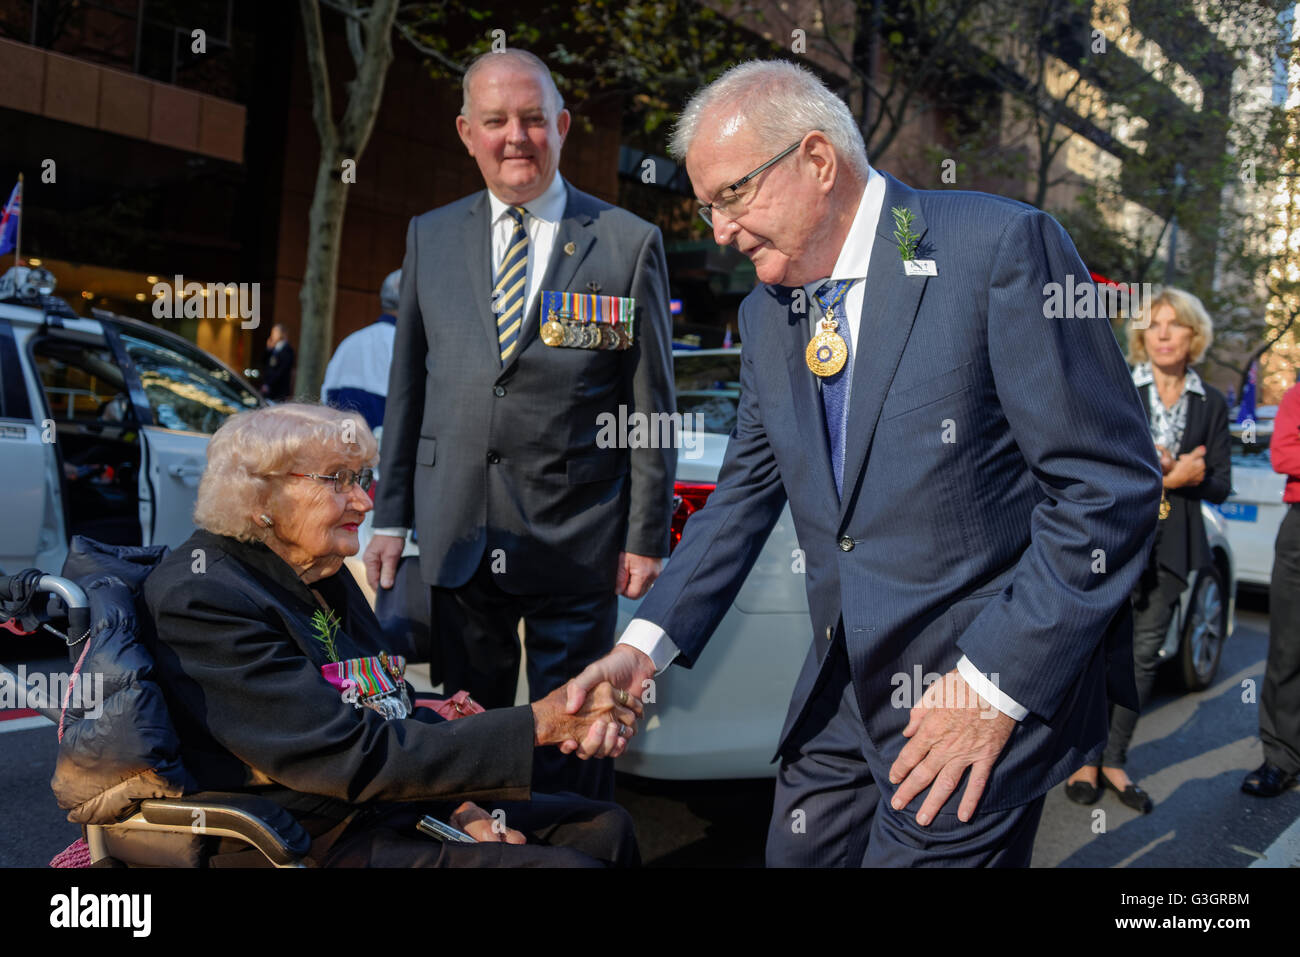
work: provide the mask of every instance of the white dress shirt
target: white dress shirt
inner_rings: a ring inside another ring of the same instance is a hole
[[[851,376],[860,347],[859,328],[865,296],[867,273],[885,196],[885,180],[874,168],[870,168],[868,179],[854,218],[829,279],[857,279],[846,293],[844,301],[849,327],[853,361],[848,370]],[[650,657],[657,673],[663,672],[680,651],[661,627],[645,619],[632,619],[620,639],[620,644],[628,644]],[[1000,711],[1018,721],[1025,717],[1028,711],[996,687],[964,654],[957,664],[958,672],[976,692]],[[813,323],[821,317],[822,309],[816,304],[815,293],[825,280],[819,279],[804,286]],[[850,377],[848,391],[851,395],[852,381]]]
[[[557,171],[547,189],[533,201],[522,204],[525,210],[524,224],[529,236],[526,289],[521,336],[524,328],[533,322],[532,309],[536,302],[542,279],[554,251],[555,240],[567,205],[567,191],[564,180]],[[509,205],[489,190],[490,219],[493,278],[505,256],[514,227],[514,222],[507,212]],[[410,529],[401,527],[374,528],[373,534],[405,537]],[[490,287],[482,293],[490,299],[492,291]]]

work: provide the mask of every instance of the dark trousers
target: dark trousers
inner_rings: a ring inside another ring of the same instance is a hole
[[[401,557],[392,589],[376,589],[374,611],[387,641],[389,652],[404,655],[411,662],[428,661],[430,668],[430,680],[433,685],[442,683],[441,647],[431,636],[430,591],[421,578],[418,555]]]
[[[487,811],[503,811],[502,825],[522,832],[529,842],[522,845],[499,843],[458,844],[441,842],[416,831],[416,823],[423,813],[432,813],[445,822],[450,811],[449,805],[388,805],[364,813],[334,844],[319,863],[325,867],[571,867],[638,866],[640,859],[630,816],[618,805],[586,800],[573,795],[536,794],[530,802],[504,802],[482,805]]]
[[[514,595],[499,589],[487,558],[467,584],[457,589],[432,588],[433,615],[442,648],[444,691],[450,695],[463,688],[486,709],[514,705],[520,664],[519,621],[523,618],[529,700],[536,701],[566,682],[613,647],[618,598],[612,590],[594,593],[559,595]],[[561,753],[556,746],[535,749],[533,791],[577,793],[596,800],[612,800],[614,789],[613,760],[586,761]]]
[[[766,849],[768,867],[1028,867],[1045,797],[1007,811],[975,814],[969,822],[959,822],[956,812],[962,795],[959,788],[927,827],[917,825],[913,811],[895,811],[889,804],[896,788],[888,783],[888,763],[870,744],[860,715],[841,632],[828,653],[837,657],[827,667],[833,669],[787,746],[780,767]]]
[[[1133,658],[1139,709],[1135,711],[1111,703],[1109,737],[1101,762],[1105,767],[1125,767],[1129,747],[1140,712],[1148,702],[1161,661],[1157,655],[1165,640],[1186,581],[1158,564],[1153,554],[1151,562],[1144,571],[1132,596],[1134,619]]]
[[[1284,515],[1275,543],[1275,555],[1270,584],[1270,618],[1267,660],[1260,700],[1260,734],[1265,760],[1291,774],[1300,773],[1300,506],[1292,504]]]

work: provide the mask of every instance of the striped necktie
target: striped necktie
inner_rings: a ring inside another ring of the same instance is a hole
[[[497,270],[493,294],[493,302],[497,315],[497,326],[501,361],[503,365],[508,362],[517,345],[524,315],[529,241],[523,220],[526,211],[522,206],[508,207],[506,213],[515,223],[507,245],[507,250]]]
[[[847,304],[841,302],[854,280],[841,280],[837,285],[828,280],[817,289],[814,296],[823,309],[838,321],[837,331],[843,339],[848,353],[844,365],[837,373],[821,380],[821,391],[829,437],[833,474],[837,494],[842,495],[842,490],[847,432],[847,409],[851,385],[851,374],[854,354],[847,314]]]

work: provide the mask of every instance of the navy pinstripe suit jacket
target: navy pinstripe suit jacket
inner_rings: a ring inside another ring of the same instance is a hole
[[[740,407],[715,493],[687,525],[683,540],[637,614],[664,627],[689,667],[727,610],[788,498],[804,558],[814,637],[781,736],[782,748],[815,694],[829,642],[841,620],[858,701],[870,742],[888,764],[900,752],[912,702],[897,706],[897,675],[946,673],[963,654],[1031,713],[1015,728],[986,787],[980,811],[1004,810],[1033,800],[1098,752],[1106,736],[1108,671],[1112,696],[1134,703],[1129,598],[1151,545],[1160,495],[1160,471],[1136,391],[1106,318],[1045,318],[1046,283],[1091,283],[1068,234],[1048,215],[1016,201],[965,191],[916,191],[888,176],[884,209],[905,205],[914,211],[920,257],[936,261],[937,277],[906,276],[885,214],[872,253],[855,353],[842,501],[836,498],[820,396],[803,356],[810,324],[792,289],[760,285],[744,300],[738,317],[743,340]],[[960,787],[944,810],[956,810]]]

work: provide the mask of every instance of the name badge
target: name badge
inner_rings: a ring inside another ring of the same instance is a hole
[[[937,276],[936,263],[932,260],[906,260],[903,264],[905,269],[905,273],[910,276]]]

